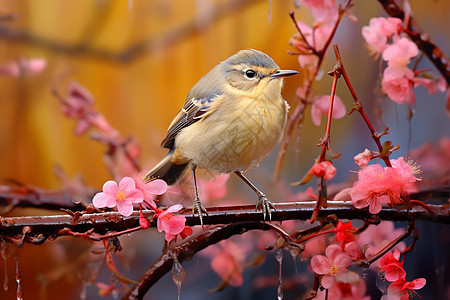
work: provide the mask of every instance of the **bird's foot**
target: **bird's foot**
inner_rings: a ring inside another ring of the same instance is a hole
[[[269,201],[266,195],[262,193],[258,195],[258,201],[256,205],[256,210],[258,210],[258,208],[261,208],[263,213],[263,220],[266,221],[266,217],[268,214],[269,220],[270,222],[271,220],[271,209],[274,209],[275,211],[275,208],[271,202],[272,201]]]
[[[203,229],[203,213],[207,216],[208,214],[206,209],[201,202],[198,196],[194,199],[193,208],[193,215],[195,215],[195,213],[198,213],[200,221],[202,227]]]

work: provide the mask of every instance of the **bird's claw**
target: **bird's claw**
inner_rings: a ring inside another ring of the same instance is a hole
[[[263,213],[263,218],[265,222],[266,220],[266,215],[268,215],[269,219],[270,222],[271,220],[271,209],[274,209],[275,211],[275,208],[271,202],[271,200],[270,202],[265,194],[262,194],[258,196],[258,201],[256,205],[256,209],[261,208]]]
[[[194,200],[193,206],[193,215],[195,215],[195,213],[199,213],[198,214],[202,228],[203,228],[203,213],[207,216],[208,214],[206,209],[203,205],[198,197],[197,196]]]

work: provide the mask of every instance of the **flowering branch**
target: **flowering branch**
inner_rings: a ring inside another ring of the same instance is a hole
[[[123,234],[130,232],[124,230],[141,230],[136,228],[140,226],[139,221],[140,215],[139,211],[135,211],[130,216],[126,217],[117,212],[110,212],[90,214],[84,214],[76,217],[68,215],[9,217],[0,217],[0,237],[6,239],[21,246],[23,242],[41,244],[47,239],[54,239],[61,236],[79,236],[96,241],[112,237],[104,234],[114,231]],[[384,220],[401,221],[409,220],[411,215],[416,220],[425,220],[437,223],[450,224],[450,210],[448,206],[436,205],[429,205],[430,212],[420,207],[415,207],[409,212],[405,209],[384,207],[378,215],[373,215],[366,209],[357,209],[350,203],[339,201],[329,201],[327,208],[320,211],[318,217],[334,216],[340,219],[350,219],[373,220],[377,218]],[[207,208],[208,214],[204,221],[205,225],[238,223],[262,221],[261,213],[255,210],[254,205],[217,207]],[[272,216],[272,221],[297,220],[309,220],[315,207],[314,201],[307,202],[273,203],[276,210]],[[192,215],[191,209],[184,209],[178,213],[186,218],[186,226],[201,225],[197,215]],[[144,210],[143,214],[149,221],[151,227],[156,227],[156,213],[152,210]]]
[[[302,115],[308,104],[307,100],[310,93],[313,82],[319,71],[327,50],[342,19],[345,13],[351,5],[352,0],[347,0],[342,7],[339,7],[339,12],[333,28],[324,45],[320,50],[316,49],[310,45],[304,35],[297,23],[294,13],[290,11],[290,15],[299,33],[302,37],[306,44],[309,52],[312,52],[308,55],[314,55],[319,59],[311,75],[306,81],[305,92],[304,97],[301,98],[288,120],[286,128],[287,128],[283,138],[274,171],[273,176],[274,181],[278,178],[286,153],[292,135],[296,124],[302,119]]]
[[[350,92],[354,101],[353,109],[350,113],[354,111],[358,111],[371,132],[372,137],[376,144],[378,148],[380,154],[380,158],[385,162],[386,166],[392,167],[390,162],[389,158],[386,154],[380,141],[380,137],[388,133],[389,128],[386,128],[384,132],[380,134],[376,132],[373,126],[364,111],[362,104],[359,100],[355,92],[343,65],[338,46],[334,44],[334,50],[337,62],[338,62],[339,69]],[[395,148],[392,148],[391,151]]]
[[[229,238],[234,235],[241,234],[251,230],[268,230],[271,228],[268,224],[261,222],[246,222],[242,223],[235,223],[217,226],[210,228],[199,235],[175,247],[165,247],[165,251],[141,277],[138,281],[121,299],[141,299],[147,292],[158,280],[172,269],[175,259],[180,262],[191,259],[193,255],[211,245]]]
[[[450,70],[449,59],[440,49],[440,48],[427,38],[427,35],[422,32],[412,16],[408,14],[409,22],[406,32],[412,41],[423,51],[445,79],[448,85],[450,85]],[[377,0],[382,5],[384,9],[390,16],[398,18],[404,20],[406,15],[404,11],[396,4],[394,0]]]

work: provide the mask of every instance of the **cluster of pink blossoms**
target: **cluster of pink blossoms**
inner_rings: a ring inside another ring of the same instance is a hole
[[[406,281],[406,272],[403,267],[403,262],[400,262],[400,253],[397,249],[392,252],[388,252],[380,261],[379,268],[384,272],[384,276],[387,281],[391,282],[388,289],[388,296],[393,296],[398,298],[395,299],[405,300],[409,299],[409,294],[414,290],[420,289],[425,286],[426,282],[426,278],[418,278],[410,282]]]
[[[325,250],[325,255],[316,255],[311,258],[311,267],[314,272],[320,276],[320,280],[321,286],[327,290],[327,292],[319,292],[315,299],[324,299],[325,293],[328,300],[337,299],[357,299],[366,300],[371,297],[365,296],[366,290],[365,281],[360,278],[358,274],[347,269],[353,262],[365,258],[359,245],[355,242],[354,231],[356,230],[350,222],[345,224],[340,221],[333,231],[336,235],[335,240],[341,244],[330,244]]]
[[[399,158],[390,160],[392,167],[383,167],[379,164],[369,165],[361,169],[358,173],[358,181],[356,181],[350,191],[350,195],[352,203],[356,208],[364,208],[369,206],[369,212],[376,215],[382,208],[382,204],[389,204],[392,206],[400,204],[404,201],[400,197],[408,195],[412,192],[416,192],[417,188],[415,183],[420,180],[414,175],[419,171],[406,162],[403,157]]]
[[[103,186],[102,192],[97,193],[94,197],[92,202],[95,207],[100,208],[107,207],[109,208],[116,207],[120,214],[124,216],[130,216],[133,211],[133,204],[146,205],[157,212],[157,225],[158,231],[165,232],[165,240],[170,241],[178,235],[183,239],[193,233],[191,228],[185,225],[187,219],[183,216],[172,214],[178,211],[183,207],[178,204],[170,207],[165,211],[157,209],[152,197],[154,195],[163,195],[167,190],[167,185],[165,181],[157,179],[145,184],[141,179],[134,179],[130,177],[124,177],[118,184],[111,180],[106,182]],[[148,221],[144,216],[141,208],[140,219],[139,221],[142,228],[147,229],[150,225]]]
[[[19,60],[9,62],[5,64],[0,65],[0,75],[3,75],[15,77],[21,77],[31,75],[35,75],[41,73],[45,69],[47,65],[47,61],[45,59],[37,58],[26,59],[24,58],[17,59]]]
[[[407,67],[413,57],[418,56],[419,50],[415,43],[402,34],[402,21],[398,18],[380,18],[371,18],[369,25],[362,28],[362,34],[371,52],[377,56],[381,54],[383,60],[387,62],[387,68],[383,71],[382,89],[390,99],[400,104],[408,104],[413,105],[415,102],[415,96],[413,88],[419,85],[423,85],[427,89],[430,94],[434,94],[438,89],[443,92],[446,88],[445,80],[442,78],[438,80],[434,80],[418,76],[422,71],[414,71]]]
[[[314,54],[312,47],[318,54],[322,51],[333,33],[333,29],[338,17],[339,11],[337,2],[334,0],[323,0],[319,1],[313,0],[301,0],[301,4],[309,8],[314,18],[314,23],[312,28],[302,21],[297,22],[298,27],[303,34],[297,33],[293,35],[289,42],[298,51],[298,63],[307,74],[303,87],[298,88],[296,94],[301,99],[306,99],[306,87],[309,83],[305,82],[312,79],[319,79],[323,74],[323,72],[317,72],[316,78],[310,78],[311,74],[316,73],[318,65],[319,59],[318,55]],[[311,113],[312,121],[316,126],[320,126],[322,116],[327,114],[330,102],[330,95],[322,95],[307,99],[312,101]],[[337,119],[343,118],[346,114],[346,109],[341,99],[335,95],[332,116]],[[346,17],[352,17],[348,11]]]
[[[371,298],[365,295],[366,289],[365,283],[356,272],[349,270],[348,267],[353,263],[370,257],[366,251],[368,245],[364,242],[358,244],[354,235],[355,229],[350,222],[345,224],[340,221],[332,231],[336,234],[335,240],[340,244],[331,244],[325,250],[325,255],[314,255],[311,259],[311,268],[316,274],[320,276],[320,284],[327,292],[319,292],[315,299],[357,299],[366,300]],[[421,289],[426,283],[425,278],[419,278],[410,282],[406,281],[406,272],[403,267],[403,262],[399,262],[400,256],[400,251],[396,249],[392,252],[388,252],[381,258],[378,268],[384,272],[384,278],[391,283],[384,298],[404,300],[408,299],[410,293],[414,290]],[[394,232],[393,228],[388,232],[383,232],[388,234]],[[385,222],[385,225],[392,225],[392,222]],[[370,237],[377,239],[372,233]],[[363,247],[365,255],[360,247]]]

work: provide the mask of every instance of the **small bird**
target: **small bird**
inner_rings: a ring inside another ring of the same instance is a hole
[[[281,95],[284,77],[298,74],[293,70],[280,70],[278,65],[267,55],[260,51],[251,49],[240,51],[219,64],[199,80],[189,92],[185,103],[170,125],[161,146],[170,149],[167,155],[151,170],[142,178],[146,182],[156,179],[163,179],[170,185],[176,183],[179,178],[183,176],[187,168],[191,169],[193,178],[195,195],[193,213],[198,212],[201,224],[203,225],[203,213],[208,214],[198,196],[195,169],[200,168],[217,173],[229,173],[233,172],[255,191],[258,197],[257,208],[262,208],[264,221],[267,213],[270,220],[272,204],[264,194],[244,176],[243,172],[251,167],[257,167],[262,159],[266,157],[282,136],[287,118],[288,105]]]

